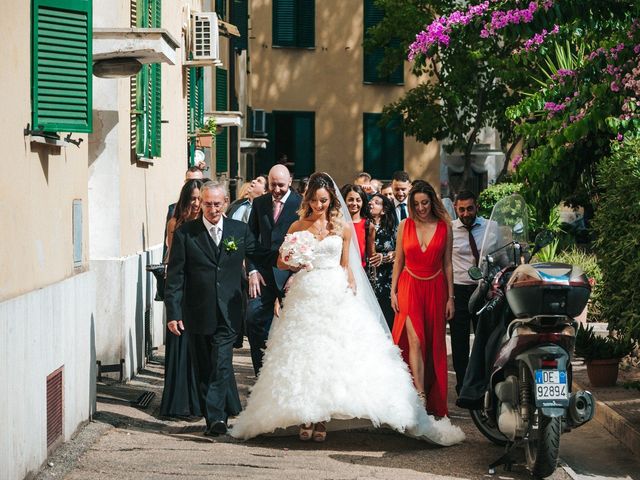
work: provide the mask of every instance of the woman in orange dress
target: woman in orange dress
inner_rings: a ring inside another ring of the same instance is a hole
[[[415,386],[426,405],[428,413],[438,417],[448,416],[447,398],[448,378],[446,343],[446,322],[453,317],[454,311],[451,220],[432,186],[426,182],[416,181],[408,195],[409,217],[399,224],[396,252],[396,260],[393,271],[391,291],[391,303],[396,314],[392,334],[394,342],[401,348],[404,360],[409,365]]]

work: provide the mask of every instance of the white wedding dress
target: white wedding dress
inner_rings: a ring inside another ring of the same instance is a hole
[[[280,316],[273,320],[261,371],[248,399],[246,407],[232,427],[231,436],[246,439],[281,428],[333,419],[367,419],[375,426],[386,425],[400,432],[441,445],[450,445],[463,441],[464,433],[446,418],[437,421],[426,413],[413,385],[411,377],[398,349],[364,302],[348,288],[346,274],[340,263],[343,242],[341,237],[332,235],[316,243],[313,269],[301,271],[294,276]]]

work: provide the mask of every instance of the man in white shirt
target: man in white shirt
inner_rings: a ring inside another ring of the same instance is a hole
[[[453,266],[455,305],[455,317],[450,321],[450,328],[453,364],[456,375],[456,393],[460,393],[469,358],[469,345],[470,327],[472,323],[475,332],[477,325],[477,317],[474,312],[469,312],[468,305],[469,299],[476,288],[477,282],[470,278],[468,271],[472,266],[477,266],[483,239],[488,223],[486,219],[477,216],[477,197],[472,191],[464,190],[456,195],[454,206],[458,218],[452,222],[453,238],[452,260]]]
[[[398,223],[408,217],[408,208],[407,201],[409,192],[411,188],[411,182],[408,173],[404,171],[395,171],[392,177],[392,186],[396,216]]]

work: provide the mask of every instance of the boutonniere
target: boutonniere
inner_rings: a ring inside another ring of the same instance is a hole
[[[238,245],[237,247],[236,241],[234,237],[228,237],[223,240],[223,244],[226,252],[230,252],[238,250]]]

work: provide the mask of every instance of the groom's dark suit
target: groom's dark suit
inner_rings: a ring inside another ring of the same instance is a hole
[[[263,267],[249,263],[246,268],[248,272],[256,270],[261,274],[265,281],[266,285],[261,287],[261,295],[249,301],[246,324],[247,328],[247,336],[250,343],[252,360],[255,373],[258,373],[262,365],[263,353],[273,317],[273,311],[276,298],[282,298],[285,284],[292,272],[272,267]],[[291,224],[297,220],[302,197],[291,189],[277,221],[274,221],[273,204],[273,196],[269,193],[254,199],[248,225],[260,245],[274,252],[277,259],[277,253]]]
[[[216,422],[226,422],[228,415],[236,415],[241,409],[232,364],[233,345],[242,317],[241,303],[242,299],[241,281],[245,256],[251,257],[255,261],[274,263],[276,256],[258,244],[246,224],[228,218],[223,219],[221,239],[217,247],[204,224],[201,217],[182,225],[174,234],[168,268],[165,301],[168,320],[183,320],[197,377],[201,407],[206,419],[208,428]]]

